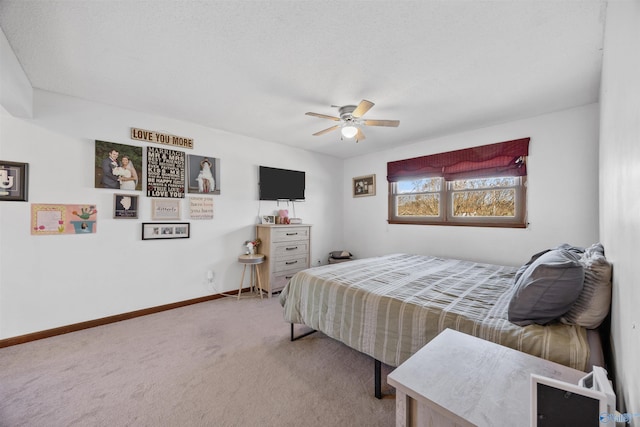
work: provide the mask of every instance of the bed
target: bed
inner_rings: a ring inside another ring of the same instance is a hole
[[[534,324],[520,326],[509,320],[509,306],[515,292],[514,279],[523,268],[529,266],[534,260],[522,267],[506,266],[412,254],[392,254],[312,268],[296,273],[280,295],[285,321],[290,322],[293,335],[293,324],[303,324],[372,357],[376,362],[376,396],[379,397],[379,362],[396,368],[447,327],[583,371],[595,364],[602,366],[602,352],[597,335],[580,325],[555,322],[546,325]]]

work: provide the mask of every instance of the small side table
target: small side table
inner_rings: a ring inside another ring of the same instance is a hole
[[[238,292],[238,299],[239,301],[244,281],[244,279],[247,266],[250,266],[251,279],[250,280],[250,290],[252,293],[254,289],[259,290],[261,300],[263,297],[263,290],[260,278],[259,269],[259,265],[263,263],[265,259],[265,255],[261,254],[246,254],[238,256],[238,261],[244,265],[242,276]],[[257,282],[257,288],[256,285],[256,280]]]
[[[396,427],[410,426],[469,427],[528,427],[530,423],[530,409],[531,401],[530,378],[531,373],[575,384],[584,376],[583,372],[447,328],[387,376],[387,383],[396,388]]]

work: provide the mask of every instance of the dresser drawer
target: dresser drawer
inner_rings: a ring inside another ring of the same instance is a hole
[[[284,242],[273,243],[272,256],[277,259],[281,259],[284,257],[293,257],[301,255],[307,255],[309,252],[309,240],[304,240],[300,241]]]
[[[298,240],[309,240],[309,227],[288,227],[283,229],[275,228],[272,229],[272,242],[286,242]]]
[[[304,254],[299,256],[283,259],[275,259],[273,272],[275,273],[286,271],[306,269],[309,265],[309,258],[307,254]]]
[[[293,271],[284,273],[280,273],[271,275],[270,282],[272,291],[279,291],[283,289],[287,285],[289,281],[297,271]],[[300,271],[302,270],[297,270]]]

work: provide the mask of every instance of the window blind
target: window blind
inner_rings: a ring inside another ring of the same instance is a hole
[[[392,182],[430,177],[443,177],[448,181],[458,179],[506,176],[526,176],[526,164],[525,159],[528,155],[529,138],[520,139],[430,155],[390,162],[387,165],[387,181]]]

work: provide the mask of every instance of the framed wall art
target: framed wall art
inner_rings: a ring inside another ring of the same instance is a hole
[[[152,199],[152,220],[180,220],[181,213],[180,210],[181,199]]]
[[[189,213],[191,219],[214,219],[214,206],[212,197],[189,197]]]
[[[147,146],[147,196],[161,198],[185,198],[185,152],[151,146]]]
[[[143,160],[143,152],[142,147],[140,147],[97,140],[95,142],[95,157],[94,161],[95,175],[95,188],[102,188],[118,190],[141,190],[143,179],[143,172],[142,168]]]
[[[190,223],[142,223],[142,240],[170,239],[185,238],[190,238]]]
[[[97,221],[97,210],[95,205],[88,204],[84,205],[48,204],[31,204],[31,235],[38,235],[82,234],[91,234],[96,233]]]
[[[0,201],[28,201],[28,164],[15,162],[4,161],[0,160]]]
[[[353,197],[373,196],[376,194],[375,179],[375,174],[352,178],[352,187]]]
[[[114,219],[134,219],[138,218],[138,196],[129,194],[114,194]]]
[[[220,195],[220,159],[211,157],[189,154],[187,157],[187,174],[188,186],[187,188],[189,193],[204,194],[211,194]]]

